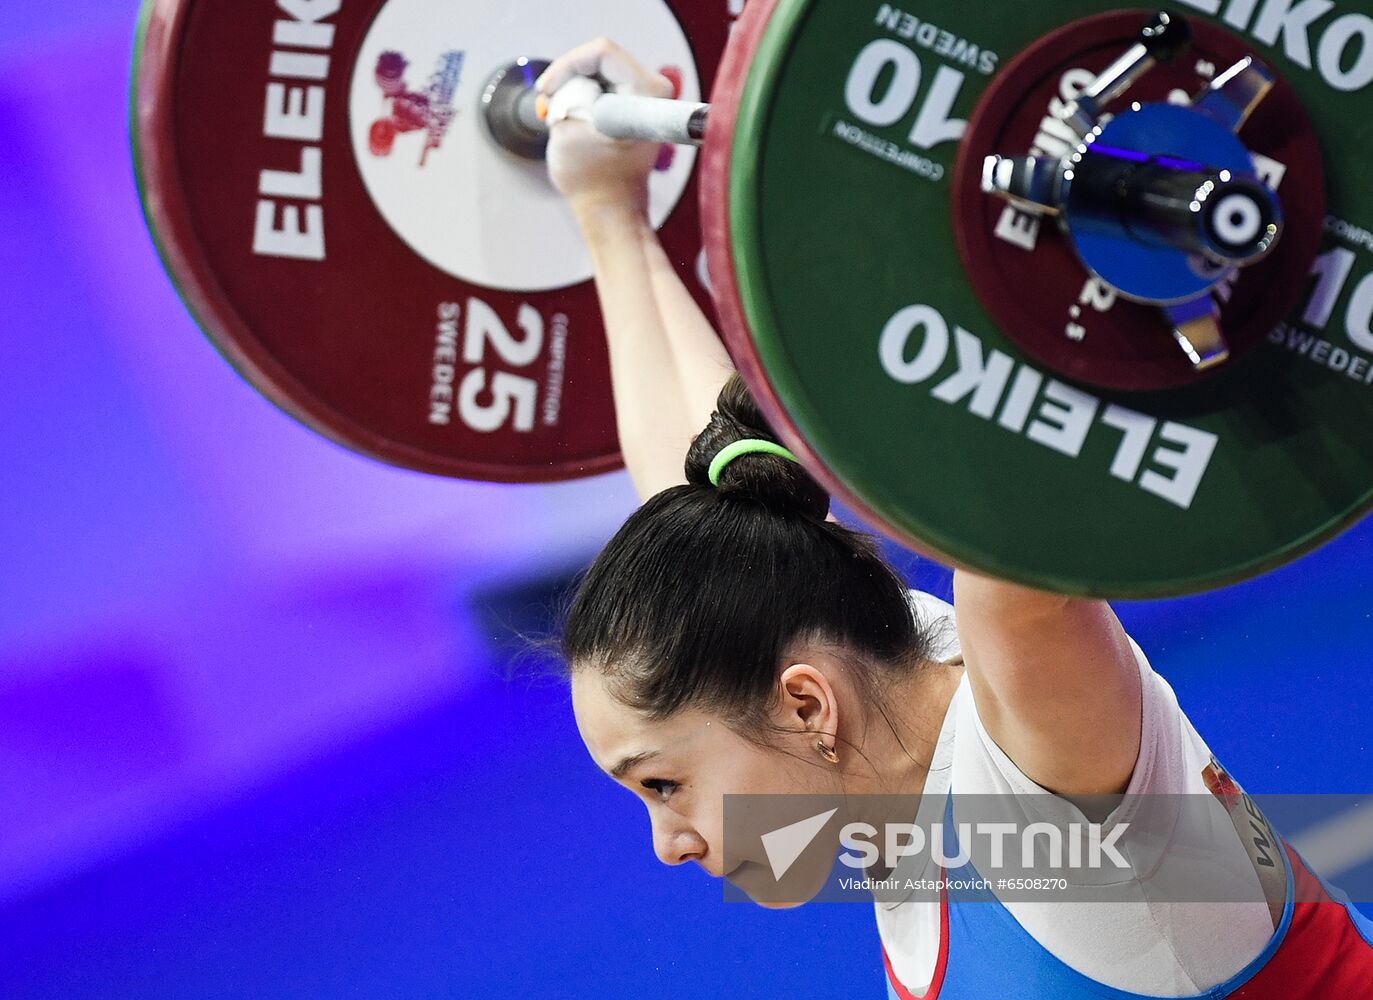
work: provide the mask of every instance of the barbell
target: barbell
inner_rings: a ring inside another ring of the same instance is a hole
[[[523,1],[499,7],[442,0],[279,0],[248,7],[225,0],[147,0],[136,59],[134,138],[146,215],[170,273],[213,342],[271,400],[336,441],[385,461],[444,475],[528,483],[595,474],[618,466],[607,354],[585,250],[540,161],[547,135],[531,88],[547,56],[607,33],[675,81],[677,101],[601,96],[591,115],[610,134],[683,143],[651,179],[651,217],[697,300],[715,312],[732,356],[782,438],[837,497],[891,537],[944,561],[1066,594],[1142,598],[1194,592],[1250,578],[1310,551],[1373,508],[1373,213],[1361,160],[1373,119],[1373,19],[1344,4],[1312,18],[1284,20],[1272,2],[1185,0],[1186,16],[1073,0],[1053,4],[751,0],[730,31],[736,7],[667,0]]]

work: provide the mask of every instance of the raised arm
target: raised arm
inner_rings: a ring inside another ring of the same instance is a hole
[[[718,334],[682,281],[679,270],[670,260],[655,233],[646,246],[656,299],[666,327],[689,413],[699,431],[707,425],[722,387],[734,371],[734,365]]]
[[[1029,778],[1051,791],[1069,797],[1124,792],[1133,772],[1140,747],[1142,698],[1139,668],[1121,623],[1108,603],[1046,594],[959,571],[954,580],[959,636],[979,715],[993,740]]]
[[[684,481],[684,458],[694,436],[707,424],[717,396],[732,368],[720,341],[668,259],[648,218],[648,181],[659,151],[655,144],[608,140],[574,117],[554,124],[548,155],[550,177],[565,197],[582,230],[590,250],[609,343],[618,429],[625,462],[642,500]],[[658,96],[670,95],[670,82],[646,70],[615,44],[601,38],[556,60],[539,81],[539,91],[550,97],[575,77],[602,77],[619,92]]]
[[[705,426],[732,365],[716,334],[677,275],[647,218],[647,180],[657,156],[656,145],[606,140],[577,120],[555,123],[549,151],[550,174],[577,217],[590,248],[610,345],[618,426],[625,460],[642,499],[683,481],[683,458],[693,437]],[[961,572],[955,576],[955,597],[964,656],[982,720],[995,741],[1031,779],[1059,794],[1086,795],[1121,791],[1129,781],[1139,749],[1141,692],[1138,669],[1128,641],[1112,609],[1106,603],[1062,598]],[[577,76],[601,76],[622,92],[667,96],[670,83],[642,68],[619,47],[602,38],[557,59],[538,83],[547,96]]]

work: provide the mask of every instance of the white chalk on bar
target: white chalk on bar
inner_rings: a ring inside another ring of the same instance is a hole
[[[702,123],[710,105],[683,101],[624,95],[606,94],[596,100],[592,108],[592,120],[598,131],[611,138],[643,140],[683,145],[700,144],[702,137]]]

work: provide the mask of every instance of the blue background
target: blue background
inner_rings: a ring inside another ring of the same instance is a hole
[[[513,488],[433,480],[369,463],[312,435],[264,403],[223,363],[185,315],[159,265],[139,215],[126,145],[126,79],[134,10],[108,0],[80,0],[59,6],[6,3],[0,20],[0,286],[6,320],[0,386],[0,950],[0,998],[110,998],[766,996],[882,996],[880,957],[870,908],[838,904],[777,913],[722,902],[720,888],[692,866],[664,870],[652,856],[644,810],[596,772],[579,743],[562,685],[501,679],[514,628],[547,628],[550,604],[635,505],[626,476],[558,486]],[[1373,525],[1365,524],[1317,554],[1263,580],[1200,598],[1120,607],[1122,616],[1219,756],[1252,792],[1372,790]],[[947,595],[947,573],[893,552],[919,586]]]

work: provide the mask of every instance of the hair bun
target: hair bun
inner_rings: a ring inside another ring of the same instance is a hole
[[[723,471],[718,489],[723,495],[754,501],[778,513],[799,515],[824,522],[830,510],[830,495],[800,465],[783,457],[767,454],[748,454],[733,461]],[[738,373],[729,378],[718,397],[716,410],[709,425],[694,441],[687,457],[686,474],[689,483],[710,487],[709,468],[721,450],[741,440],[760,439],[780,444]]]

